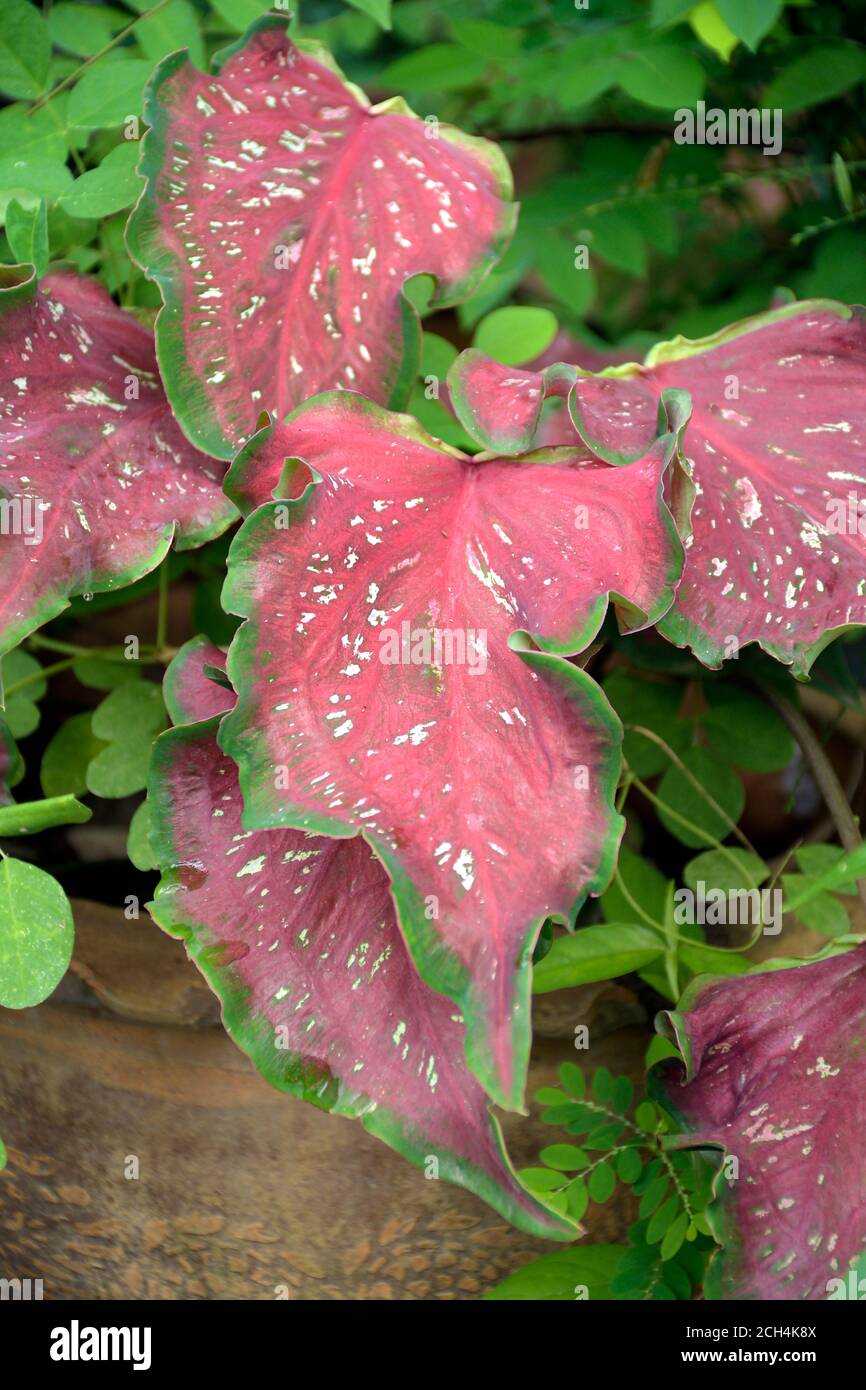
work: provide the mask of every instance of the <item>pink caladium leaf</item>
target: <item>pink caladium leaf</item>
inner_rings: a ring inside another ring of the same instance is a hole
[[[222,1002],[225,1028],[271,1084],[337,1114],[360,1118],[364,1126],[427,1173],[455,1181],[481,1196],[514,1224],[544,1238],[571,1239],[577,1230],[530,1195],[517,1181],[483,1090],[464,1064],[462,1028],[449,1001],[428,988],[416,974],[397,924],[385,871],[362,840],[327,839],[292,829],[245,831],[236,765],[217,746],[218,716],[189,723],[213,709],[213,693],[202,673],[209,646],[202,638],[179,653],[181,671],[171,676],[185,723],[163,735],[156,744],[149,791],[152,813],[151,837],[163,875],[149,910],[161,927],[179,939]]]
[[[160,288],[165,302],[157,323],[158,353],[171,404],[190,439],[213,454],[228,459],[253,430],[262,409],[279,418],[323,388],[355,389],[387,405],[404,405],[416,378],[419,347],[418,317],[402,291],[407,279],[421,273],[437,277],[431,306],[445,306],[467,296],[503,251],[516,222],[509,168],[497,147],[444,125],[420,120],[397,98],[372,107],[359,89],[346,81],[320,44],[289,41],[285,20],[270,15],[255,23],[242,40],[217,58],[215,75],[204,74],[181,52],[164,59],[151,81],[146,107],[148,125],[140,169],[148,182],[126,233],[131,254]]]
[[[529,1039],[530,958],[541,921],[550,914],[571,921],[586,894],[605,887],[623,824],[611,805],[619,764],[620,726],[595,683],[562,655],[581,652],[595,636],[613,594],[625,626],[652,624],[669,606],[683,551],[661,494],[675,442],[668,435],[630,468],[614,469],[578,450],[549,450],[517,460],[469,458],[429,437],[412,418],[389,414],[359,396],[341,391],[307,402],[283,425],[262,430],[241,452],[228,485],[251,502],[271,491],[283,468],[293,500],[264,503],[251,515],[232,547],[223,605],[246,619],[229,652],[229,672],[239,704],[222,726],[222,745],[240,764],[248,828],[290,825],[338,836],[364,835],[390,873],[399,919],[423,979],[458,1003],[467,1025],[467,1057],[489,1093],[506,1106],[520,1107]],[[313,478],[299,499],[299,471]]]
[[[166,708],[174,725],[206,720],[222,714],[235,705],[235,697],[224,674],[226,661],[225,654],[206,637],[200,636],[190,640],[180,648],[166,671],[163,683],[163,692]]]
[[[615,464],[640,456],[656,432],[661,394],[673,387],[690,393],[693,410],[683,444],[696,491],[685,572],[675,605],[659,628],[676,645],[691,647],[700,660],[714,668],[752,642],[805,677],[819,652],[840,630],[866,622],[866,522],[862,516],[866,471],[866,324],[862,312],[826,300],[787,304],[693,343],[682,338],[656,346],[643,363],[612,367],[595,376],[575,368],[569,403],[575,427],[587,447]],[[452,398],[461,421],[489,446],[514,451],[530,446],[543,396],[562,388],[568,369],[548,367],[543,373],[520,373],[464,355],[451,370]]]
[[[699,979],[688,988],[677,1012],[667,1015],[665,1029],[679,1045],[686,1063],[660,1062],[651,1076],[656,1092],[677,1116],[686,1133],[671,1141],[678,1147],[716,1147],[728,1155],[715,1182],[716,1200],[707,1213],[722,1248],[711,1260],[705,1292],[712,1298],[778,1300],[828,1298],[866,1248],[866,1165],[862,1156],[866,1113],[866,945],[851,951],[792,968],[774,969],[732,979]]]
[[[65,608],[72,595],[124,587],[158,565],[174,539],[179,549],[199,545],[223,531],[237,513],[221,491],[222,466],[190,446],[173,419],[157,373],[152,334],[115,305],[103,288],[71,272],[51,272],[38,287],[32,266],[3,267],[0,282],[0,499],[4,520],[0,542],[0,651],[5,651]]]

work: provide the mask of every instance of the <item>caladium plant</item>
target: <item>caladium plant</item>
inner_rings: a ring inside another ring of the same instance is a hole
[[[0,561],[0,653],[66,608],[70,596],[123,587],[158,565],[174,539],[179,548],[197,546],[225,529],[236,512],[221,490],[222,466],[189,445],[171,414],[157,371],[151,334],[114,303],[101,285],[68,271],[54,271],[38,285],[32,265],[0,270],[0,487],[4,521]]]
[[[150,781],[151,839],[164,872],[150,910],[158,924],[185,942],[187,950],[221,1000],[226,1028],[270,1083],[338,1115],[360,1118],[365,1128],[425,1170],[427,1177],[452,1179],[483,1197],[517,1226],[546,1238],[573,1239],[576,1227],[547,1208],[518,1184],[483,1090],[464,1064],[462,1027],[446,997],[431,990],[417,975],[397,923],[386,873],[362,839],[331,839],[292,829],[244,830],[237,768],[216,744],[221,713],[233,703],[233,694],[204,675],[209,663],[218,668],[225,658],[207,642],[197,640],[180,651],[168,673],[172,712],[180,724],[157,740]]]
[[[190,440],[217,456],[229,459],[265,410],[279,417],[324,388],[354,389],[387,405],[404,405],[416,376],[420,336],[417,315],[403,293],[406,280],[421,273],[437,278],[431,305],[440,307],[466,297],[498,257],[514,230],[509,167],[496,147],[444,125],[419,120],[399,98],[371,107],[362,91],[346,81],[322,45],[287,38],[285,19],[267,15],[214,61],[215,75],[203,74],[182,51],[165,59],[151,79],[145,114],[149,125],[140,170],[148,181],[126,234],[132,255],[162,291],[165,304],[157,323],[158,352],[169,398]]]
[[[703,978],[688,988],[676,1012],[667,1014],[666,1030],[680,1047],[684,1060],[659,1063],[653,1074],[659,1094],[678,1117],[685,1133],[669,1138],[673,1147],[709,1147],[724,1151],[716,1181],[717,1203],[706,1212],[722,1248],[711,1260],[705,1291],[709,1297],[732,1299],[825,1299],[845,1285],[848,1273],[866,1250],[866,1171],[863,1160],[863,1069],[866,1052],[866,945],[814,963],[731,979]]]
[[[671,602],[683,552],[663,494],[677,436],[668,431],[628,468],[612,468],[583,450],[541,451],[517,460],[467,457],[429,437],[410,417],[391,415],[353,393],[330,393],[305,404],[284,425],[263,429],[243,450],[227,483],[233,496],[248,505],[269,495],[283,472],[290,501],[262,502],[232,545],[223,602],[248,621],[231,646],[229,672],[240,699],[220,731],[222,746],[239,761],[248,827],[297,826],[338,836],[364,835],[391,874],[399,921],[424,980],[456,1001],[467,1022],[467,1057],[491,1095],[506,1106],[521,1106],[529,1040],[530,958],[542,920],[551,914],[571,923],[584,897],[606,886],[623,824],[611,805],[619,762],[619,727],[597,686],[563,657],[581,652],[596,634],[612,595],[627,629],[656,622]]]
[[[658,627],[676,645],[690,646],[703,662],[714,667],[752,641],[803,677],[827,642],[845,628],[866,622],[866,524],[848,500],[865,486],[866,321],[861,312],[827,300],[788,304],[693,343],[681,338],[654,347],[642,366],[631,363],[592,373],[560,363],[532,373],[503,367],[475,352],[464,353],[452,369],[450,384],[455,408],[465,426],[490,447],[514,454],[532,446],[545,396],[567,395],[573,427],[582,441],[597,454],[615,464],[640,456],[655,434],[661,393],[674,386],[689,392],[693,409],[683,446],[696,491],[685,571],[674,607]],[[569,427],[559,412],[557,442],[562,442]]]

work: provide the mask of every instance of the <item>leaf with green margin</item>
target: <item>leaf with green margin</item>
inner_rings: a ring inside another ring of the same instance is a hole
[[[72,913],[67,897],[55,879],[36,866],[5,856],[0,856],[0,1006],[15,1009],[35,1006],[51,994],[67,969],[71,958],[74,934]]]
[[[226,655],[203,635],[192,638],[180,648],[166,672],[163,683],[163,694],[165,705],[173,724],[201,721],[223,713],[230,709],[235,703],[233,692],[209,678],[207,672],[210,667],[225,670]]]
[[[180,939],[222,1003],[225,1027],[270,1083],[336,1114],[360,1118],[364,1127],[421,1168],[437,1159],[439,1175],[470,1189],[519,1227],[546,1238],[571,1239],[576,1232],[518,1185],[483,1091],[464,1064],[462,1027],[449,1000],[429,990],[417,976],[396,923],[386,875],[363,841],[318,838],[294,829],[244,831],[237,768],[217,747],[218,716],[196,723],[187,722],[163,735],[156,745],[149,787],[152,821],[151,840],[164,874],[148,909],[162,928]],[[186,650],[181,688],[185,720],[211,707],[212,694],[201,676],[197,693],[193,671],[201,670],[202,646]]]
[[[650,624],[669,604],[682,553],[662,495],[674,439],[659,439],[639,466],[612,468],[568,451],[551,450],[515,460],[473,460],[437,444],[410,418],[390,415],[352,393],[339,391],[308,401],[284,426],[264,428],[245,448],[231,471],[231,492],[250,501],[266,499],[284,470],[294,499],[260,506],[233,542],[223,606],[248,620],[231,644],[228,671],[240,701],[222,725],[221,744],[240,764],[249,827],[291,825],[345,837],[363,833],[391,873],[400,921],[422,977],[458,1003],[467,1023],[467,1055],[490,1094],[508,1106],[520,1106],[528,1048],[530,961],[539,926],[547,915],[571,922],[585,896],[605,887],[622,825],[611,804],[619,758],[618,725],[599,689],[562,655],[580,652],[597,632],[612,595],[629,627]],[[570,524],[584,510],[587,527]]]
[[[37,276],[41,278],[46,273],[49,257],[49,245],[46,202],[42,198],[35,208],[25,208],[14,198],[7,207],[5,225],[6,234],[13,257],[19,262],[28,262],[35,265]]]
[[[51,51],[50,39],[44,18],[34,6],[21,0],[4,0],[2,23],[0,27],[0,92],[9,97],[31,99],[39,97],[45,89],[49,74]]]
[[[222,466],[189,446],[172,417],[158,377],[151,334],[115,305],[101,286],[67,271],[50,273],[38,289],[32,267],[4,267],[0,277],[0,491],[21,509],[20,533],[0,536],[0,651],[6,650],[67,607],[71,595],[119,589],[157,567],[174,539],[180,549],[198,546],[227,528],[235,513],[220,489]]]
[[[126,682],[110,692],[92,715],[92,734],[106,746],[101,748],[90,761],[86,770],[86,784],[89,791],[101,797],[116,799],[133,794],[145,788],[152,745],[156,736],[166,725],[165,708],[161,688],[150,681]]]
[[[550,950],[535,967],[533,977],[533,993],[544,993],[596,981],[610,979],[641,969],[663,954],[664,942],[661,935],[644,926],[608,922],[602,926],[589,926],[579,929],[572,935],[556,937]]]
[[[34,656],[19,647],[4,655],[0,667],[0,696],[3,702],[5,718],[11,733],[17,739],[24,739],[38,728],[40,720],[39,702],[47,693],[47,681],[40,674],[42,665]]]
[[[660,1062],[649,1075],[653,1092],[672,1110],[684,1132],[666,1139],[672,1147],[719,1148],[738,1159],[738,1180],[729,1182],[720,1166],[707,1216],[721,1249],[711,1258],[704,1295],[712,1299],[822,1300],[866,1248],[866,1202],[862,1150],[866,1097],[866,945],[854,950],[812,963],[757,972],[736,980],[700,980],[688,988],[676,1012],[663,1015],[657,1027],[677,1040],[686,1063]]]
[[[566,1251],[556,1251],[542,1256],[512,1273],[484,1295],[485,1299],[496,1301],[573,1301],[584,1296],[593,1301],[611,1299],[611,1284],[616,1275],[626,1247],[614,1245],[577,1245]]]
[[[570,411],[579,437],[598,455],[619,464],[641,453],[657,432],[663,394],[677,388],[691,397],[692,411],[682,443],[697,492],[691,512],[692,535],[684,577],[673,608],[658,628],[676,646],[690,646],[702,663],[714,667],[752,641],[804,677],[818,654],[841,629],[866,624],[866,540],[840,516],[850,492],[866,486],[863,458],[866,446],[866,316],[827,299],[791,303],[744,320],[700,341],[680,338],[655,346],[643,362],[613,366],[595,374],[564,365],[518,374],[463,353],[448,376],[452,399],[462,424],[487,447],[517,452],[529,445],[545,395],[560,394],[571,375]]]
[[[87,792],[87,767],[91,760],[106,746],[93,732],[91,711],[78,714],[70,716],[53,734],[43,754],[40,771],[40,782],[45,796],[52,797],[67,794],[78,796]]]
[[[467,298],[507,244],[515,221],[509,169],[497,147],[440,124],[435,138],[398,98],[371,108],[358,88],[346,83],[326,51],[308,43],[298,48],[286,37],[286,20],[268,15],[215,61],[219,76],[205,76],[180,53],[165,59],[150,82],[141,170],[148,184],[126,230],[128,246],[138,264],[159,286],[165,303],[156,323],[158,351],[169,398],[190,440],[226,459],[253,430],[263,408],[277,418],[324,387],[356,389],[388,404],[404,404],[417,374],[418,317],[401,292],[407,279],[421,273],[437,276],[433,308]],[[213,236],[213,222],[223,222],[226,234]]]

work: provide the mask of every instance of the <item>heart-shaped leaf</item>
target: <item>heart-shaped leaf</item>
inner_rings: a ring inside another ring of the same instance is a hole
[[[540,923],[549,914],[571,921],[584,897],[605,887],[622,826],[611,804],[619,765],[620,727],[598,687],[562,655],[580,652],[595,636],[613,594],[625,626],[655,622],[670,603],[682,551],[662,494],[674,437],[660,438],[642,461],[621,470],[576,451],[546,451],[521,459],[471,459],[430,438],[411,417],[390,415],[357,395],[341,391],[307,402],[285,425],[260,431],[242,452],[230,478],[237,496],[267,496],[282,467],[294,500],[264,504],[249,518],[231,550],[224,604],[246,619],[229,653],[229,674],[240,701],[222,727],[223,747],[240,762],[248,827],[292,825],[340,836],[365,835],[391,874],[400,922],[423,978],[458,1002],[467,1022],[467,1056],[489,1093],[508,1106],[520,1106],[529,1037],[530,957]],[[297,498],[308,464],[324,476]]]
[[[362,839],[326,839],[295,830],[244,830],[237,768],[216,746],[217,717],[183,725],[161,736],[156,746],[150,787],[151,837],[163,874],[150,910],[159,924],[186,943],[187,951],[222,1001],[225,1027],[270,1083],[336,1114],[360,1118],[365,1127],[433,1177],[447,1178],[473,1190],[519,1227],[548,1238],[570,1239],[576,1231],[522,1188],[515,1177],[482,1089],[464,1063],[462,1027],[450,1002],[420,981],[396,923],[387,875]],[[185,719],[211,708],[213,695],[201,673],[203,647],[189,645],[182,653]]]
[[[662,393],[674,386],[690,393],[693,413],[683,440],[696,491],[686,568],[675,605],[659,628],[675,645],[690,646],[703,662],[714,667],[753,641],[802,676],[838,630],[866,622],[866,322],[861,312],[830,301],[806,301],[777,308],[694,342],[682,339],[656,345],[642,366],[632,363],[593,375],[572,367],[547,367],[543,373],[521,372],[463,353],[448,377],[455,408],[464,426],[489,446],[513,452],[530,446],[545,395],[562,394],[571,372],[570,410],[579,436],[598,454],[616,464],[642,455],[656,431]]]
[[[174,725],[197,722],[222,714],[234,705],[234,693],[208,675],[211,669],[225,671],[226,655],[203,635],[190,640],[179,650],[166,671],[163,686],[164,702]]]
[[[287,38],[285,19],[267,15],[215,61],[216,75],[202,74],[182,52],[168,57],[156,71],[148,92],[142,172],[148,184],[127,229],[130,250],[147,275],[159,284],[165,303],[157,322],[158,352],[169,398],[190,440],[224,459],[254,430],[262,409],[280,417],[324,387],[358,390],[386,404],[405,404],[416,375],[420,333],[416,313],[401,293],[406,279],[422,272],[438,279],[431,305],[437,308],[468,296],[499,255],[514,229],[509,167],[496,147],[444,125],[419,120],[398,98],[371,108],[359,88],[346,82],[324,48],[304,40],[298,47]]]
[[[706,1296],[730,1299],[826,1299],[866,1248],[866,1197],[862,1143],[866,1112],[866,946],[813,963],[722,980],[704,978],[689,986],[677,1012],[667,1015],[666,1031],[679,1043],[685,1062],[660,1062],[652,1073],[653,1083],[687,1132],[674,1142],[685,1147],[719,1146],[728,1154],[715,1183],[717,1200],[707,1213],[722,1247],[710,1263]]]
[[[176,535],[179,549],[198,545],[225,529],[235,512],[220,491],[221,466],[189,446],[173,419],[157,374],[151,334],[115,305],[101,286],[66,271],[49,274],[38,290],[32,267],[20,266],[0,270],[0,584],[0,651],[4,651],[64,609],[72,595],[122,587],[157,566]]]

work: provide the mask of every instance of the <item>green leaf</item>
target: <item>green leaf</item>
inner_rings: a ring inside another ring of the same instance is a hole
[[[581,1244],[546,1254],[511,1274],[484,1295],[485,1299],[513,1301],[523,1300],[574,1301],[578,1290],[587,1289],[590,1301],[609,1299],[611,1282],[615,1277],[624,1253],[624,1247],[611,1245],[587,1245]]]
[[[268,0],[211,0],[213,8],[226,23],[231,28],[242,34],[251,24],[269,9]]]
[[[709,850],[699,854],[687,862],[683,870],[683,881],[693,892],[697,891],[697,884],[702,881],[707,890],[718,889],[726,893],[743,889],[757,888],[768,878],[769,872],[767,865],[754,853],[738,847],[732,847],[723,852],[716,850]]]
[[[539,1156],[542,1162],[550,1168],[562,1171],[575,1171],[587,1166],[586,1154],[575,1145],[567,1144],[556,1144],[547,1147],[542,1150]]]
[[[659,1242],[677,1219],[682,1210],[682,1203],[679,1193],[675,1193],[656,1209],[650,1219],[646,1234],[647,1243],[651,1245]],[[642,1202],[641,1209],[641,1215],[645,1215]],[[689,1220],[686,1216],[686,1226]]]
[[[601,1104],[607,1104],[611,1099],[613,1088],[613,1078],[607,1066],[600,1066],[593,1072],[591,1087],[593,1096]]]
[[[687,1212],[682,1212],[672,1223],[668,1228],[663,1238],[660,1252],[662,1261],[672,1260],[684,1242],[689,1224],[689,1218]]]
[[[141,679],[141,671],[138,663],[130,659],[112,660],[106,657],[95,656],[75,659],[72,669],[76,679],[85,687],[103,690],[110,690],[129,681]]]
[[[440,383],[444,381],[449,369],[458,356],[458,349],[447,339],[435,333],[425,331],[422,338],[421,361],[418,374],[422,380],[431,376],[435,377]]]
[[[644,1061],[646,1070],[648,1070],[659,1061],[672,1057],[679,1058],[680,1054],[678,1048],[666,1038],[656,1034],[651,1041],[647,1048]]]
[[[107,45],[115,31],[130,22],[129,16],[108,6],[80,3],[60,3],[52,6],[47,15],[48,30],[52,41],[55,46],[79,57],[91,57],[98,53]]]
[[[635,277],[644,277],[648,268],[648,252],[646,240],[632,219],[618,211],[602,211],[586,215],[578,231],[577,242],[589,244],[592,260],[596,255],[613,267]]]
[[[739,40],[722,18],[715,4],[708,0],[704,2],[698,5],[689,13],[688,18],[692,28],[702,43],[714,51],[725,63],[729,62],[731,55]]]
[[[675,753],[682,755],[691,744],[692,722],[678,713],[684,697],[682,685],[635,678],[620,670],[615,670],[603,683],[604,692],[625,726],[632,725],[648,729],[666,744]],[[623,746],[624,758],[639,778],[645,779],[664,771],[672,764],[669,754],[652,739],[626,728]]]
[[[487,67],[486,61],[458,44],[435,43],[399,58],[385,69],[380,78],[382,85],[401,92],[408,91],[419,93],[431,91],[438,93],[475,84],[483,78]]]
[[[624,54],[622,63],[618,67],[619,84],[627,94],[643,104],[668,110],[694,106],[703,94],[705,83],[705,73],[699,61],[685,48],[668,41],[662,40],[645,48]]]
[[[592,1170],[588,1182],[589,1195],[592,1201],[601,1204],[609,1200],[616,1188],[616,1176],[613,1165],[605,1160]]]
[[[835,98],[863,80],[866,75],[866,55],[861,45],[822,45],[818,44],[788,66],[771,82],[764,92],[763,105],[772,109],[780,108],[788,114]]]
[[[847,934],[851,929],[851,922],[843,904],[826,892],[820,892],[797,909],[796,915],[803,924],[818,932],[831,938]],[[808,881],[799,875],[783,875],[783,882],[786,893],[796,891],[801,884]]]
[[[586,1091],[586,1081],[584,1072],[577,1064],[568,1061],[561,1064],[559,1068],[559,1075],[563,1085],[570,1094],[579,1100],[584,1098]]]
[[[72,795],[62,795],[43,800],[0,806],[0,838],[35,834],[49,828],[72,823],[84,823],[91,818],[92,812]]]
[[[486,316],[477,327],[473,342],[474,347],[506,365],[520,365],[540,355],[552,343],[558,328],[556,317],[547,309],[530,306],[507,306],[495,310]]]
[[[68,794],[75,796],[82,795],[87,791],[86,773],[89,762],[106,745],[92,733],[92,716],[89,711],[69,717],[53,735],[43,754],[40,772],[41,787],[46,796],[53,797]]]
[[[0,161],[5,161],[12,151],[17,158],[63,165],[67,155],[67,135],[65,123],[65,113],[66,93],[60,93],[44,108],[31,112],[25,105],[11,105],[0,110]]]
[[[371,18],[384,30],[390,30],[392,26],[391,17],[391,0],[345,0],[354,8]]]
[[[596,280],[592,269],[575,264],[577,241],[575,237],[568,238],[558,234],[541,232],[538,239],[536,268],[550,292],[575,315],[583,316],[592,305],[596,294]]]
[[[647,927],[628,924],[607,923],[602,926],[579,928],[574,934],[557,937],[546,956],[534,967],[533,992],[542,993],[596,981],[610,979],[642,968],[663,953],[664,944],[660,936]]]
[[[658,1127],[658,1113],[654,1104],[650,1101],[643,1101],[638,1107],[635,1113],[635,1122],[640,1129],[646,1132],[655,1132]]]
[[[87,771],[87,787],[94,794],[108,798],[122,798],[145,788],[152,744],[156,736],[167,724],[161,689],[151,682],[139,681],[119,686],[109,694],[93,714],[92,729],[95,736],[109,745],[92,758]]]
[[[635,1148],[626,1148],[618,1156],[616,1163],[618,1177],[623,1182],[630,1185],[639,1177],[643,1166],[640,1152]]]
[[[134,867],[143,872],[159,868],[150,839],[151,816],[149,803],[146,799],[135,811],[131,819],[127,839],[127,854]]]
[[[51,48],[49,33],[43,17],[34,6],[21,0],[4,0],[2,19],[0,26],[0,92],[15,98],[32,99],[39,97],[46,88],[50,66]]]
[[[706,691],[709,708],[703,717],[702,727],[709,746],[724,760],[729,760],[738,767],[757,772],[770,772],[783,770],[795,755],[795,743],[785,724],[772,706],[755,694],[729,685],[709,684]]]
[[[86,130],[114,128],[123,124],[129,116],[141,116],[143,88],[152,71],[152,63],[135,59],[107,61],[103,58],[87,70],[72,91],[68,108],[68,121],[71,128]]]
[[[518,1176],[521,1182],[532,1191],[547,1193],[553,1189],[561,1187],[563,1183],[563,1177],[561,1172],[553,1171],[549,1168],[531,1167],[519,1171]]]
[[[457,42],[483,58],[489,60],[506,60],[515,56],[520,51],[522,36],[519,30],[482,19],[470,18],[451,19],[451,32]]]
[[[855,213],[856,203],[850,174],[844,159],[839,153],[834,152],[832,162],[834,184],[841,203],[845,210],[849,213]]]
[[[752,52],[756,51],[761,41],[776,23],[784,7],[784,0],[715,0],[716,7],[721,18],[728,27]]]
[[[0,1172],[7,1166],[8,1156],[5,1145],[0,1138]]]
[[[819,874],[805,878],[785,900],[785,911],[799,913],[802,906],[816,897],[823,891],[837,891],[841,886],[866,875],[866,842],[862,842],[852,851],[843,853],[838,859]]]
[[[95,218],[104,217],[135,204],[144,182],[136,172],[139,150],[138,141],[125,141],[109,152],[96,169],[87,171],[76,179],[72,186],[60,199],[60,206],[71,216],[77,218]]]
[[[37,207],[30,209],[25,208],[16,200],[10,201],[6,213],[6,234],[15,260],[21,263],[32,263],[36,268],[37,276],[41,278],[47,269],[49,254],[47,212],[45,200],[41,199]]]
[[[618,1076],[614,1082],[612,1092],[612,1104],[615,1111],[621,1115],[625,1115],[631,1108],[634,1098],[634,1085],[628,1076]]]
[[[205,53],[196,12],[189,0],[170,0],[169,4],[150,17],[143,19],[137,24],[134,32],[141,49],[154,63],[175,50],[188,49],[191,60],[202,68],[205,62]],[[141,13],[154,8],[154,0],[130,0],[131,5]]]
[[[589,1194],[586,1184],[582,1178],[576,1178],[569,1185],[567,1192],[567,1210],[575,1221],[581,1221],[586,1212],[589,1202]]]
[[[803,873],[810,876],[822,875],[838,866],[845,853],[841,846],[825,844],[802,845],[796,852],[796,860]],[[855,896],[858,890],[855,877],[843,882],[837,882],[834,886],[834,891],[850,896]]]
[[[33,865],[4,856],[0,861],[0,1006],[8,1008],[26,1008],[38,1004],[52,992],[67,969],[72,953],[74,930],[72,914],[68,899],[59,884],[49,875]]]
[[[5,720],[14,738],[19,740],[28,736],[38,727],[40,718],[38,703],[44,696],[47,690],[47,683],[40,673],[42,669],[40,662],[22,648],[16,648],[4,657],[0,666],[2,673],[2,685],[5,696]],[[26,681],[20,690],[15,691],[14,686]]]
[[[702,747],[694,747],[682,755],[682,762],[699,784],[728,816],[728,820],[713,807],[701,792],[679,767],[673,766],[665,773],[658,787],[658,796],[674,814],[660,807],[659,816],[666,828],[682,843],[693,849],[706,849],[710,839],[724,840],[730,832],[730,822],[737,823],[742,813],[745,801],[743,785],[737,774],[710,751]]]
[[[652,863],[624,845],[620,852],[617,868],[617,877],[601,898],[601,907],[607,922],[637,920],[638,908],[651,919],[662,925],[665,917],[668,881]]]

